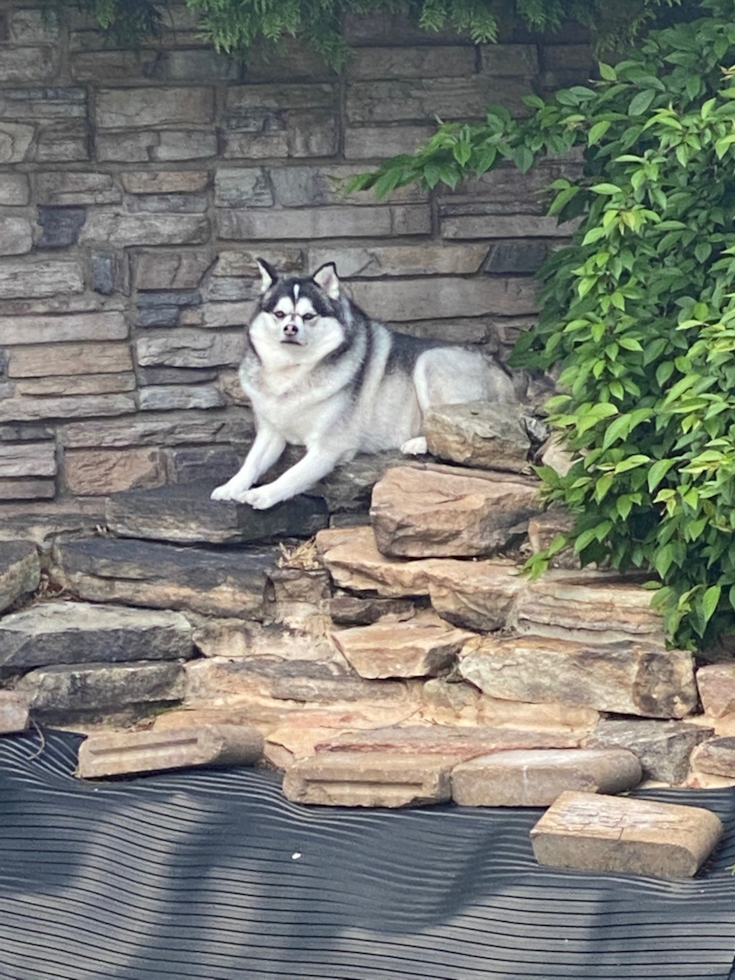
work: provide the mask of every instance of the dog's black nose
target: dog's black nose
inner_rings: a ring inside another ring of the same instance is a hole
[[[295,337],[298,333],[298,328],[296,324],[288,324],[284,326],[284,333],[286,337]]]

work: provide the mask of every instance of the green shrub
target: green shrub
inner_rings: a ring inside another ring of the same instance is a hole
[[[662,609],[670,639],[680,646],[705,646],[735,623],[735,66],[735,0],[705,0],[708,17],[652,33],[639,51],[614,67],[600,64],[600,81],[558,92],[547,105],[533,95],[526,100],[535,111],[531,119],[516,123],[503,108],[490,108],[484,124],[443,126],[433,140],[413,157],[398,157],[359,182],[382,193],[419,178],[431,187],[441,181],[453,186],[469,172],[481,173],[509,159],[525,172],[544,154],[584,147],[584,175],[577,181],[555,180],[549,214],[580,221],[571,245],[556,252],[541,272],[543,309],[537,328],[522,337],[514,353],[514,364],[545,369],[559,364],[562,391],[550,401],[551,422],[580,457],[565,478],[549,468],[539,468],[549,499],[566,505],[577,516],[570,542],[585,563],[608,558],[616,569],[645,568],[656,573],[654,605]],[[560,539],[530,564],[537,573],[565,542]]]

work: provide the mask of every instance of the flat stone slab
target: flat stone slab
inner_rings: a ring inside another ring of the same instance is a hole
[[[391,469],[374,487],[370,513],[379,552],[389,557],[469,557],[494,554],[520,541],[527,530],[527,520],[541,509],[537,496],[538,487],[508,476],[501,483],[487,474],[454,468],[424,469],[404,466]]]
[[[381,623],[332,632],[332,639],[353,669],[362,677],[368,679],[382,679],[408,677],[431,677],[450,667],[456,660],[457,655],[473,634],[453,627],[435,615],[428,613],[404,623]]]
[[[438,406],[425,413],[422,426],[429,452],[437,457],[466,466],[524,473],[531,472],[529,461],[530,441],[523,423],[521,406],[478,401],[464,404]]]
[[[592,871],[672,877],[693,877],[717,845],[723,832],[723,825],[717,815],[703,808],[667,804],[645,800],[604,796],[590,793],[564,792],[530,832],[534,855],[540,864],[553,867]]]
[[[29,724],[29,703],[27,695],[12,691],[0,691],[0,734],[8,734],[25,731]]]
[[[720,776],[731,778],[735,777],[735,737],[725,736],[711,739],[703,743],[692,756],[692,766],[697,770]]]
[[[22,669],[52,665],[146,660],[150,661],[188,659],[195,655],[191,625],[181,613],[124,608],[117,606],[60,601],[42,603],[6,616],[0,622],[0,667]]]
[[[469,806],[550,806],[562,792],[570,790],[612,794],[623,792],[637,786],[641,778],[641,766],[636,756],[624,749],[598,750],[572,749],[549,749],[545,750],[521,750],[502,752],[476,758],[456,766],[452,773],[452,798],[457,804]]]
[[[106,523],[118,536],[186,544],[230,544],[266,541],[278,537],[307,538],[328,525],[328,510],[322,498],[302,495],[265,510],[255,510],[248,505],[227,501],[211,501],[210,495],[213,488],[211,484],[194,483],[183,485],[169,485],[151,490],[138,490],[115,494],[108,498],[106,509]]]
[[[29,697],[31,712],[50,715],[55,718],[99,711],[114,711],[128,706],[181,700],[184,694],[185,677],[182,665],[174,662],[147,662],[112,664],[73,664],[38,668],[29,672],[18,683],[16,689]]]
[[[116,602],[163,609],[188,610],[206,615],[262,620],[265,614],[268,575],[275,565],[278,552],[274,547],[261,546],[251,551],[185,547],[148,541],[98,537],[87,540],[57,542],[53,553],[55,578],[76,596],[96,602]]]
[[[696,680],[704,711],[716,718],[720,718],[735,711],[735,663],[721,663],[702,667],[697,671]]]
[[[454,762],[434,755],[411,754],[398,757],[390,753],[372,753],[368,756],[361,753],[344,752],[320,755],[297,762],[286,773],[283,785],[284,795],[294,802],[332,806],[387,807],[402,807],[444,802],[450,798],[450,772]]]
[[[459,665],[461,675],[491,697],[528,702],[560,702],[567,705],[654,718],[682,718],[694,709],[697,703],[692,654],[686,651],[667,650],[631,641],[603,644],[525,635],[477,637],[466,644]]]
[[[422,726],[408,725],[404,727],[388,727],[353,733],[347,733],[322,742],[315,747],[318,753],[362,753],[387,752],[398,756],[410,754],[431,755],[443,755],[458,762],[495,752],[517,749],[577,748],[583,736],[581,732],[561,731],[539,731],[431,725]]]
[[[31,541],[0,541],[0,613],[6,609],[22,596],[35,592],[40,581],[40,562],[36,548]]]
[[[690,755],[697,745],[706,740],[713,734],[713,730],[704,726],[675,721],[660,721],[641,719],[602,719],[585,744],[588,748],[601,749],[624,748],[635,754],[641,764],[644,778],[679,784],[687,778]]]
[[[194,767],[252,765],[262,757],[263,741],[261,734],[253,727],[229,725],[206,725],[197,730],[152,730],[130,733],[116,733],[90,736],[82,744],[79,751],[77,775],[84,779]]]
[[[395,622],[409,620],[414,614],[414,604],[409,600],[378,598],[363,598],[356,596],[338,595],[331,598],[329,605],[329,613],[334,623],[344,625],[366,626],[376,622],[383,618],[388,618]]]

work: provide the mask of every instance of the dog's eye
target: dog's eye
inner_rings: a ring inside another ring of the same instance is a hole
[[[305,321],[309,321],[314,319],[316,315],[311,313],[308,313],[303,316],[303,320]]]
[[[274,313],[275,317],[279,319],[283,319],[286,315],[284,312],[279,310]]]

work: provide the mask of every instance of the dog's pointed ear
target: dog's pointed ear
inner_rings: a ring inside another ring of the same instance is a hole
[[[278,274],[276,269],[268,262],[261,258],[257,258],[256,261],[261,274],[261,293],[265,293],[278,279]]]
[[[333,300],[338,299],[340,294],[340,284],[335,263],[331,262],[320,267],[313,275],[312,279],[323,292]]]

